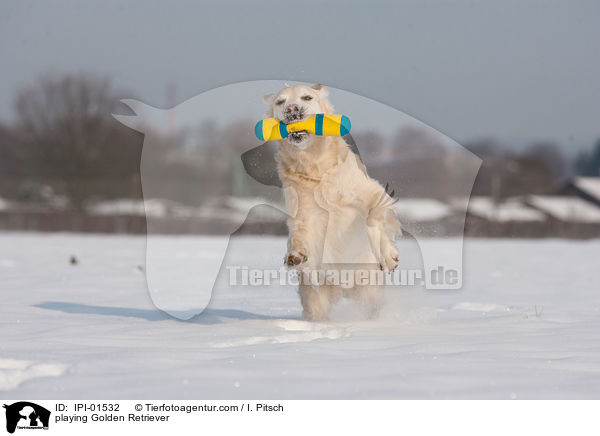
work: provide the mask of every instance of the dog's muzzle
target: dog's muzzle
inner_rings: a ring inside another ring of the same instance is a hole
[[[306,109],[298,104],[292,103],[287,105],[284,109],[283,114],[283,121],[287,124],[294,122],[304,120],[306,113]]]
[[[296,131],[290,132],[287,138],[289,142],[295,143],[299,143],[301,142],[308,137],[309,133],[305,130],[300,130],[302,131]]]

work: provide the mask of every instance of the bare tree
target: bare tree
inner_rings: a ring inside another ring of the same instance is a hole
[[[392,141],[393,153],[405,156],[410,156],[432,158],[443,158],[445,152],[442,140],[437,136],[433,134],[430,130],[417,126],[404,126],[397,131]]]
[[[20,152],[14,132],[12,128],[4,124],[0,124],[0,196],[5,197],[14,197],[18,189],[17,175],[20,170]]]
[[[387,143],[386,139],[382,134],[375,130],[369,130],[365,131],[360,131],[353,133],[353,137],[362,158],[367,162],[385,158],[386,152],[390,153],[385,149],[389,148],[389,144]]]
[[[554,143],[541,141],[533,144],[526,150],[525,154],[533,158],[538,158],[546,164],[552,172],[556,180],[556,183],[564,182],[571,174],[570,164],[559,147]]]
[[[116,93],[106,79],[82,75],[42,78],[32,85],[21,90],[15,100],[17,120],[15,129],[22,152],[22,176],[32,182],[49,185],[59,192],[66,194],[74,207],[81,208],[86,200],[92,197],[110,197],[139,195],[139,157],[141,149],[141,136],[118,123],[111,115],[119,103],[119,98],[130,93]]]

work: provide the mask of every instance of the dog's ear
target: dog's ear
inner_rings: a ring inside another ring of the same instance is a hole
[[[275,94],[271,93],[267,94],[266,93],[263,97],[263,100],[265,104],[270,106],[272,104],[275,97]]]
[[[327,86],[320,84],[316,84],[311,87],[318,93],[321,105],[323,109],[326,113],[334,113],[334,107],[329,101],[327,97],[329,96],[329,91]]]
[[[314,84],[312,87],[312,89],[316,90],[321,98],[327,98],[328,94],[329,96],[329,91],[327,87],[327,86],[320,84]]]
[[[275,98],[275,94],[271,93],[263,95],[263,100],[264,102],[267,106],[267,110],[266,108],[265,116],[269,118],[274,116],[273,115],[273,106],[272,104]]]

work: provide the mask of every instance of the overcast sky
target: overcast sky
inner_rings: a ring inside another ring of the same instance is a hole
[[[480,137],[494,137],[505,143],[520,145],[539,140],[554,140],[567,151],[591,146],[600,133],[600,1],[427,1],[399,2],[225,1],[195,2],[113,1],[79,2],[62,0],[45,2],[5,1],[0,5],[0,120],[11,120],[14,91],[46,73],[89,72],[109,76],[115,86],[130,90],[134,95],[152,106],[167,107],[167,87],[174,85],[178,103],[217,86],[255,79],[283,79],[320,82],[366,96],[408,113],[461,143]]]

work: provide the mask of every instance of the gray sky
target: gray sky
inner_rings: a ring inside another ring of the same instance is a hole
[[[109,76],[115,86],[131,90],[135,96],[153,106],[167,108],[167,86],[174,84],[178,103],[211,88],[235,82],[262,79],[283,79],[320,82],[372,98],[406,112],[461,143],[485,135],[516,146],[535,140],[553,140],[567,151],[591,146],[600,133],[600,1],[473,1],[351,2],[223,1],[197,2],[113,1],[79,2],[62,0],[45,2],[7,1],[0,5],[0,57],[1,61],[0,120],[11,120],[14,91],[45,73],[88,72]]]

